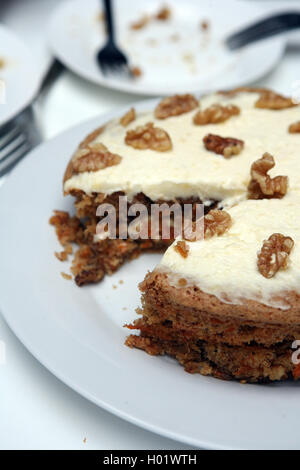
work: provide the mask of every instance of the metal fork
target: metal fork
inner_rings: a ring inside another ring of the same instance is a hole
[[[0,177],[12,169],[18,161],[28,153],[28,152],[42,141],[40,130],[36,122],[35,114],[31,105],[17,116],[7,123],[0,127]],[[40,88],[34,101],[35,101],[46,93],[55,80],[56,80],[64,69],[61,63],[55,60],[50,67],[42,81]]]
[[[284,13],[280,13],[257,22],[248,27],[237,32],[228,37],[225,42],[228,47],[232,50],[240,48],[248,44],[282,33],[295,29],[300,27],[300,12],[286,12]]]
[[[6,173],[30,150],[41,141],[39,133],[35,125],[33,112],[31,108],[24,111],[16,118],[12,122],[1,128],[0,133],[0,177]]]
[[[113,19],[112,4],[111,0],[103,0],[107,30],[108,40],[106,44],[97,54],[96,58],[99,65],[104,75],[114,74],[114,75],[118,74],[124,76],[122,77],[131,78],[132,74],[129,66],[127,57],[124,54],[117,46],[115,42],[114,26]]]

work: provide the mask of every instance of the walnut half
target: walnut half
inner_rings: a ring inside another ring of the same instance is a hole
[[[139,150],[150,149],[157,151],[162,152],[168,151],[172,149],[172,143],[170,137],[167,132],[160,128],[154,127],[153,123],[150,122],[143,126],[140,126],[133,130],[129,130],[126,135],[125,140],[126,144],[131,146],[134,148]]]
[[[244,142],[241,140],[229,137],[223,137],[213,134],[209,134],[204,137],[203,141],[205,146],[207,150],[214,152],[214,153],[223,155],[226,158],[230,158],[231,156],[239,154],[242,150],[244,146]]]
[[[215,124],[224,122],[230,118],[235,115],[240,115],[240,110],[236,105],[231,105],[223,106],[218,104],[214,104],[202,111],[199,111],[194,117],[193,121],[195,125]]]
[[[261,251],[258,254],[257,265],[260,273],[266,278],[270,278],[274,277],[278,270],[282,269],[286,269],[288,265],[289,256],[294,245],[294,241],[291,237],[287,237],[279,233],[274,233],[268,238],[270,239],[264,241]]]
[[[296,122],[291,124],[288,129],[289,131],[289,133],[300,133],[300,121],[298,121]]]
[[[136,113],[134,108],[131,108],[125,115],[121,117],[120,122],[120,124],[124,127],[126,127],[132,122],[136,119]]]
[[[248,186],[248,199],[280,198],[282,198],[287,193],[288,180],[288,176],[279,176],[272,178],[267,174],[269,170],[275,166],[275,162],[273,156],[268,153],[265,153],[262,158],[254,162],[251,167],[251,180]]]
[[[203,234],[196,233],[196,222],[193,222],[192,226],[193,230],[193,234],[189,237],[185,237],[185,239],[191,242],[196,242],[194,241],[200,240],[204,237],[206,239],[210,238],[216,235],[217,236],[223,235],[230,228],[232,224],[232,220],[230,214],[224,210],[212,209],[204,218],[204,225],[200,225],[201,229],[204,227]]]
[[[155,110],[155,117],[158,119],[165,119],[169,117],[176,116],[186,113],[191,111],[199,106],[198,102],[194,96],[190,94],[184,95],[177,95],[163,99],[158,105]]]
[[[75,172],[80,173],[85,172],[96,171],[112,166],[116,165],[120,163],[122,159],[122,157],[116,154],[109,152],[106,146],[101,143],[91,143],[84,147],[80,147],[75,154],[73,158],[73,167]]]
[[[291,98],[288,98],[274,92],[270,90],[265,90],[261,92],[260,97],[256,102],[255,105],[256,108],[275,110],[280,110],[290,108],[296,106],[296,105]]]
[[[211,237],[215,235],[219,236],[224,234],[232,225],[232,220],[230,214],[223,210],[211,210],[204,218],[204,236],[206,239]]]
[[[183,258],[187,258],[188,256],[189,251],[189,247],[186,243],[185,241],[178,241],[175,246],[174,248],[176,252],[180,254]]]

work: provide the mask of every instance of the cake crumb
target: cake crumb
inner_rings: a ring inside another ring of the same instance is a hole
[[[124,281],[123,280],[119,280],[119,284],[122,284],[120,285],[124,284]]]
[[[64,272],[61,272],[62,277],[67,280],[72,280],[72,276],[71,275]]]
[[[154,47],[158,45],[158,44],[157,40],[153,38],[149,38],[149,40],[148,38],[146,42],[150,47]]]
[[[200,24],[200,27],[202,31],[208,31],[210,28],[210,24],[208,20],[202,20]]]
[[[5,60],[4,59],[0,57],[0,69],[3,68],[4,68],[5,64]]]
[[[134,22],[130,25],[130,29],[133,30],[140,30],[144,28],[149,23],[150,19],[148,15],[145,15],[138,20]]]
[[[194,63],[195,61],[195,57],[193,53],[187,52],[182,55],[182,60],[187,63],[190,64]]]
[[[123,307],[122,310],[125,311],[127,310],[127,307]]]
[[[156,14],[152,15],[144,14],[144,15],[140,17],[140,19],[135,21],[131,23],[130,28],[132,30],[137,31],[145,28],[150,22],[154,20],[161,21],[167,21],[171,18],[172,14],[171,10],[168,6],[164,6],[159,9]]]
[[[86,436],[83,440],[83,443],[86,444],[87,440]]]
[[[134,78],[138,78],[142,76],[142,71],[140,67],[136,66],[132,66],[131,68],[131,72]]]
[[[180,39],[180,35],[177,33],[173,34],[169,37],[169,39],[170,41],[174,42],[178,42]]]
[[[167,6],[163,7],[162,7],[155,16],[155,20],[156,19],[160,21],[166,21],[170,19],[171,17],[171,9]]]
[[[112,289],[117,289],[117,285],[114,284],[112,287],[114,288]]]
[[[97,13],[96,17],[97,21],[102,22],[106,21],[105,20],[105,12],[103,11],[99,11],[101,12]]]
[[[66,251],[62,251],[60,252],[56,252],[54,253],[57,259],[62,262],[66,261],[68,259],[68,255],[67,255]]]

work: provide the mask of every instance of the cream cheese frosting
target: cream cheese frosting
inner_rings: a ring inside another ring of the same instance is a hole
[[[202,291],[214,295],[224,302],[239,304],[244,299],[256,300],[266,305],[284,309],[290,308],[283,295],[287,292],[294,291],[300,294],[300,220],[299,216],[300,206],[300,195],[296,193],[289,193],[282,199],[246,200],[226,211],[232,216],[232,227],[222,235],[195,242],[186,242],[189,246],[189,253],[187,258],[183,258],[174,248],[176,242],[167,250],[158,268],[169,272],[170,281],[175,283],[177,278],[185,278],[190,284],[198,286]],[[257,267],[257,253],[261,250],[264,240],[268,239],[273,233],[280,233],[293,239],[295,243],[289,258],[289,264],[287,270],[279,270],[273,278],[269,279],[262,276]]]
[[[152,200],[198,197],[205,203],[211,200],[223,201],[224,205],[229,206],[246,198],[247,188],[250,178],[250,169],[252,162],[260,158],[267,151],[274,156],[276,167],[270,171],[270,176],[285,175],[289,176],[289,187],[293,189],[300,188],[300,171],[294,171],[299,168],[300,154],[300,134],[288,134],[288,128],[290,124],[300,119],[300,106],[278,111],[254,108],[254,104],[260,95],[256,93],[243,92],[233,96],[214,94],[201,99],[200,106],[202,110],[215,103],[224,104],[234,104],[240,108],[241,114],[233,117],[223,123],[200,126],[193,124],[193,116],[197,113],[198,109],[182,115],[161,120],[155,119],[153,111],[138,114],[136,119],[125,128],[116,119],[107,124],[95,141],[103,143],[111,152],[123,156],[120,164],[94,172],[87,172],[75,175],[66,181],[64,188],[66,192],[75,189],[81,190],[88,194],[95,192],[110,194],[117,191],[124,191],[129,199],[141,191]],[[158,152],[151,150],[137,150],[125,144],[126,132],[148,122],[152,122],[169,133],[173,144],[172,150],[165,152]],[[241,153],[228,159],[206,150],[203,143],[203,137],[209,133],[240,139],[246,143]]]

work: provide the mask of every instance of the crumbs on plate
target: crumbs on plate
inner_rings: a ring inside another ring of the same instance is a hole
[[[62,277],[67,280],[72,280],[72,276],[71,275],[64,272],[61,272]]]
[[[140,19],[131,23],[130,28],[132,30],[140,30],[144,28],[152,21],[167,21],[171,18],[172,14],[171,9],[167,6],[163,6],[165,7],[162,7],[153,15],[144,14]]]
[[[141,77],[143,72],[142,71],[140,67],[136,66],[132,66],[131,68],[131,72],[134,78],[138,78]]]

